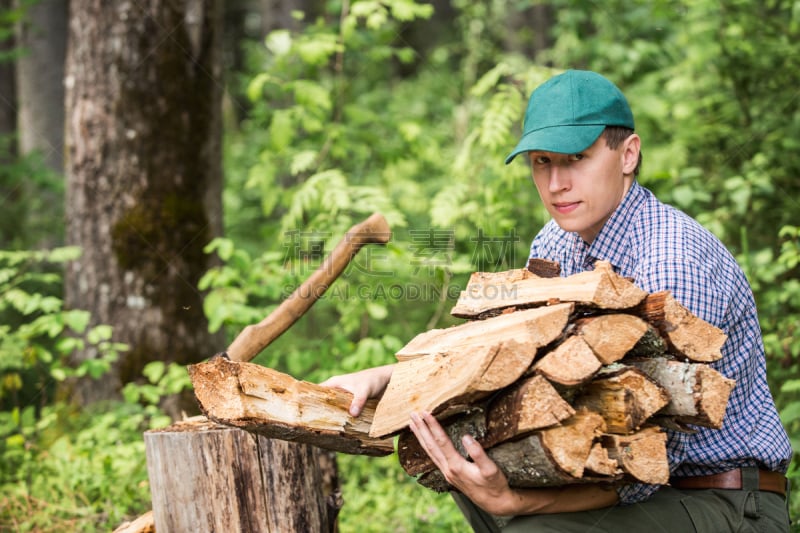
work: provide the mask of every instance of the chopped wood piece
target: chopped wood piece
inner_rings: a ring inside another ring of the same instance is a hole
[[[467,457],[466,452],[462,448],[461,438],[468,432],[485,448],[490,448],[502,442],[514,439],[539,429],[555,426],[575,414],[575,410],[564,400],[547,380],[540,376],[534,376],[520,381],[517,385],[507,388],[493,397],[486,411],[477,407],[468,412],[461,413],[441,422],[443,427],[462,456]],[[410,430],[405,430],[400,435],[398,442],[398,454],[401,465],[408,474],[414,476],[433,470],[435,466],[419,444],[416,438]]]
[[[469,322],[448,328],[430,330],[415,337],[395,355],[401,361],[424,355],[449,352],[460,347],[479,345],[489,346],[511,338],[536,348],[546,345],[560,336],[568,321],[573,308],[572,304],[562,304],[549,307],[523,310],[494,317],[486,320]]]
[[[212,420],[225,425],[236,427],[268,437],[311,444],[328,449],[352,454],[387,455],[393,452],[393,445],[390,439],[378,439],[370,436],[369,432],[375,411],[375,401],[370,401],[359,417],[353,418],[348,412],[352,397],[349,392],[296,380],[290,376],[252,363],[234,362],[222,357],[216,357],[207,362],[188,366],[195,394],[203,412]]]
[[[631,363],[661,385],[669,393],[671,400],[659,414],[673,416],[678,423],[691,424],[718,429],[722,426],[729,396],[735,384],[734,380],[726,378],[716,370],[705,364],[689,363],[660,358],[633,362]]]
[[[595,437],[608,430],[602,416],[587,410],[579,410],[576,414],[564,421],[561,425],[540,431],[542,445],[556,464],[567,473],[576,478],[581,478]]]
[[[492,399],[486,411],[477,407],[468,412],[461,413],[441,422],[457,450],[466,458],[467,454],[462,448],[461,438],[468,432],[485,448],[489,448],[502,442],[514,439],[540,429],[557,425],[575,414],[575,410],[564,400],[547,380],[541,376],[533,376],[505,389]],[[405,430],[400,435],[397,445],[397,451],[402,467],[409,475],[414,476],[427,472],[436,468],[411,431]]]
[[[610,458],[608,452],[599,442],[595,442],[592,446],[590,453],[585,466],[584,475],[589,471],[589,475],[614,477],[622,473],[618,463],[615,459]]]
[[[574,321],[575,330],[572,334],[580,335],[594,352],[598,359],[605,365],[617,362],[641,342],[647,333],[660,339],[655,331],[645,321],[638,317],[630,314],[614,313],[584,317]],[[664,351],[662,342],[661,354]],[[652,339],[647,341],[653,343]]]
[[[486,412],[480,408],[475,408],[467,412],[461,413],[442,422],[443,427],[458,451],[464,457],[468,456],[461,439],[466,434],[470,434],[479,442],[484,441],[487,429],[486,424]],[[414,434],[409,430],[404,430],[399,436],[397,449],[399,462],[408,475],[415,476],[428,472],[437,468],[422,447]]]
[[[584,407],[602,415],[608,427],[608,432],[626,434],[634,432],[651,416],[668,404],[670,398],[666,390],[640,370],[622,365],[614,365],[605,368],[592,380],[576,398],[573,404],[577,407]]]
[[[589,381],[592,377],[601,367],[601,363],[593,351],[581,336],[571,336],[553,350],[546,354],[534,364],[533,369],[538,373],[542,375],[552,382],[567,386],[573,386]]]
[[[470,276],[468,284],[473,283],[482,284],[487,286],[492,285],[534,279],[541,277],[528,269],[522,268],[520,269],[514,269],[496,272],[473,272]]]
[[[677,355],[684,357],[692,361],[708,363],[718,360],[722,357],[721,349],[727,338],[723,331],[693,314],[676,300],[668,291],[661,291],[650,295],[633,311],[656,327],[668,343],[670,350]]]
[[[594,442],[585,466],[584,475],[596,476],[621,477],[622,471],[617,461],[609,456],[608,451],[600,442]]]
[[[560,264],[557,262],[539,258],[529,258],[527,265],[527,270],[539,277],[546,278],[552,278],[559,277],[561,272]]]
[[[666,484],[669,480],[669,468],[666,456],[666,434],[659,428],[647,427],[631,435],[625,435],[607,434],[602,436],[601,441],[604,447],[608,450],[609,456],[617,461],[624,472],[630,476],[634,481],[651,484]]]
[[[575,410],[563,399],[549,382],[541,376],[535,376],[523,380],[517,385],[501,392],[491,400],[486,415],[488,427],[486,437],[481,443],[485,446],[493,446],[501,442],[515,438],[535,430],[553,426],[567,419],[575,414]]]
[[[468,346],[454,347],[450,353],[416,358],[398,362],[394,367],[390,381],[377,407],[370,434],[374,437],[384,437],[407,427],[411,413],[425,411],[441,416],[444,410],[451,405],[475,402],[516,381],[530,365],[538,347],[534,342],[520,343],[513,339],[489,346]]]
[[[451,312],[454,316],[466,318],[478,317],[489,311],[511,306],[529,306],[542,305],[554,299],[563,302],[572,302],[603,309],[626,309],[634,307],[642,301],[647,294],[628,280],[615,273],[607,262],[598,261],[595,270],[579,273],[568,277],[550,278],[533,277],[520,279],[519,275],[509,274],[510,281],[503,282],[492,277],[490,282],[482,282],[480,276],[473,276]]]

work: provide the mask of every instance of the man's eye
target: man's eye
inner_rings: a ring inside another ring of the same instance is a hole
[[[568,157],[570,161],[579,161],[583,159],[585,155],[581,154],[570,154]]]
[[[551,161],[548,157],[544,156],[535,156],[532,158],[533,164],[538,165],[542,165],[547,164]]]

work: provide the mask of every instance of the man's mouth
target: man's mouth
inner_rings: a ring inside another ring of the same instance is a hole
[[[558,213],[562,214],[566,214],[570,213],[575,210],[578,206],[580,202],[559,202],[553,204],[554,208]]]

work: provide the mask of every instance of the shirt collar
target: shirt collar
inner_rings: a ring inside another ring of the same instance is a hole
[[[646,192],[635,180],[620,204],[605,224],[589,248],[588,255],[597,260],[604,260],[610,262],[612,266],[618,268],[624,264],[625,258],[629,255],[630,241],[628,237],[630,227],[634,222],[634,215],[640,208],[646,197]]]

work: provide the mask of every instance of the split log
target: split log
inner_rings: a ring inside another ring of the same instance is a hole
[[[666,484],[669,480],[669,467],[666,458],[666,435],[660,428],[648,427],[630,435],[607,434],[602,436],[601,441],[603,445],[608,451],[609,457],[617,461],[622,470],[634,481],[651,484]]]
[[[468,433],[485,448],[490,448],[500,443],[526,435],[536,430],[555,426],[574,415],[575,411],[558,393],[548,381],[540,375],[522,380],[519,384],[502,391],[492,398],[486,410],[477,407],[467,412],[458,414],[442,421],[443,427],[453,443],[462,455],[467,456],[460,439]],[[415,476],[434,470],[435,466],[410,430],[405,430],[400,435],[397,448],[400,464],[409,475]]]
[[[212,420],[225,425],[236,427],[268,437],[300,442],[350,454],[387,455],[394,451],[392,440],[372,438],[369,433],[375,410],[376,401],[370,401],[358,417],[352,417],[349,412],[352,395],[345,391],[296,380],[290,376],[256,364],[231,361],[223,357],[214,357],[208,362],[191,365],[189,369],[196,397],[203,412]]]
[[[521,311],[445,329],[433,330],[418,336],[398,353],[399,362],[394,367],[390,381],[377,407],[370,434],[374,437],[383,437],[396,433],[407,426],[412,411],[428,411],[441,417],[463,410],[459,405],[477,401],[519,379],[532,363],[539,349],[552,342],[561,335],[568,322],[573,307],[570,303],[555,306]],[[416,357],[404,359],[403,355]]]
[[[554,349],[546,354],[533,365],[533,370],[542,375],[552,382],[567,386],[574,386],[589,381],[596,372],[600,370],[602,364],[593,351],[581,336],[571,336]]]
[[[561,272],[560,263],[540,258],[529,258],[526,269],[540,278],[552,278],[559,277]]]
[[[485,446],[493,446],[497,444],[537,430],[556,425],[574,415],[576,411],[558,393],[552,385],[542,376],[533,376],[502,392],[492,399],[487,410],[487,435],[481,443]]]
[[[592,447],[594,439],[607,430],[603,417],[588,410],[579,410],[576,414],[566,420],[561,425],[540,431],[542,446],[555,463],[565,472],[575,478],[581,478]]]
[[[576,398],[574,403],[575,407],[584,407],[602,415],[611,433],[628,434],[638,430],[645,421],[669,403],[670,398],[666,390],[640,370],[622,365],[616,364],[603,369],[584,389]]]
[[[671,352],[690,361],[708,363],[718,360],[722,357],[721,349],[727,338],[723,331],[693,314],[676,300],[668,291],[663,291],[650,294],[633,311],[655,326],[666,340]]]
[[[469,322],[448,328],[430,330],[418,335],[396,353],[397,360],[402,361],[425,355],[448,353],[458,348],[479,345],[489,346],[512,338],[521,343],[529,343],[534,350],[548,344],[560,336],[567,324],[573,308],[572,304],[561,304],[547,307],[523,310],[494,317],[486,320]]]
[[[394,367],[390,381],[376,409],[370,433],[374,437],[387,437],[407,427],[411,413],[426,411],[443,418],[468,406],[509,385],[521,377],[533,361],[537,346],[512,340],[489,346],[464,346],[453,349],[449,354],[438,354],[398,362]]]
[[[197,417],[165,428],[145,432],[144,439],[156,530],[166,532],[221,532],[244,531],[255,533],[272,533],[286,531],[308,531],[331,532],[336,530],[336,518],[342,502],[331,453],[312,446],[270,439],[238,429],[210,422],[203,417]],[[295,465],[292,469],[282,468],[286,464]]]
[[[574,329],[571,333],[582,337],[603,365],[608,365],[618,361],[631,352],[636,353],[639,357],[648,356],[653,357],[663,355],[666,347],[664,341],[654,329],[642,319],[631,314],[615,313],[580,318],[574,321]]]
[[[647,293],[636,286],[629,280],[616,274],[607,262],[598,261],[595,270],[578,273],[569,277],[545,278],[524,276],[513,270],[507,273],[509,281],[505,282],[498,280],[501,273],[488,276],[484,273],[476,273],[472,275],[466,289],[462,291],[456,304],[450,312],[454,316],[465,318],[477,318],[488,312],[495,312],[507,307],[536,306],[555,301],[570,302],[601,309],[629,309],[643,301]]]
[[[595,442],[593,445],[586,463],[584,472],[589,472],[589,476],[598,476],[619,477],[622,472],[617,461],[609,456],[608,450],[602,446],[600,442]]]
[[[660,414],[672,417],[679,423],[692,424],[717,429],[721,428],[730,394],[735,384],[734,380],[726,378],[716,370],[705,364],[695,364],[668,360],[663,358],[632,362],[631,364],[641,370],[665,389],[670,397],[670,401]]]

